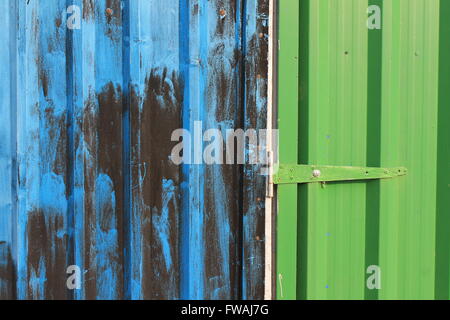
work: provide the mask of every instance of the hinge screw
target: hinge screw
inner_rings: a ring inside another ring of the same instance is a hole
[[[317,178],[321,176],[321,171],[319,170],[313,170],[313,177]]]

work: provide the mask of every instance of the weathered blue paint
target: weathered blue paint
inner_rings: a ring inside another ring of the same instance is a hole
[[[119,294],[117,290],[118,284],[118,279],[117,274],[111,269],[111,259],[118,260],[117,255],[119,251],[118,242],[118,234],[115,208],[117,205],[115,192],[113,182],[109,176],[105,174],[101,174],[97,177],[95,186],[96,194],[96,212],[99,216],[96,222],[96,237],[95,241],[96,247],[96,263],[98,275],[97,280],[98,284],[97,299],[117,299]]]
[[[84,215],[84,210],[90,191],[86,190],[85,185],[87,181],[94,182],[87,177],[86,179],[84,170],[85,166],[93,156],[87,147],[89,143],[85,140],[89,135],[84,125],[89,123],[84,111],[91,107],[91,104],[84,104],[89,100],[89,96],[94,94],[93,87],[95,78],[92,57],[93,50],[92,45],[95,25],[89,16],[84,16],[82,29],[72,33],[70,51],[72,65],[68,69],[68,73],[72,75],[72,96],[68,98],[68,103],[71,107],[72,111],[70,119],[71,123],[71,134],[70,139],[72,148],[70,150],[72,177],[72,192],[70,206],[72,217],[71,221],[72,233],[70,235],[71,247],[73,253],[68,262],[81,268],[81,282],[86,283],[86,247],[84,242],[85,234],[85,227],[87,219]],[[86,299],[86,294],[85,285],[82,289],[74,292],[73,297],[77,299]],[[83,0],[75,0],[72,4],[82,8]],[[73,48],[83,48],[76,50]]]
[[[169,180],[163,180],[162,211],[160,216],[155,216],[153,222],[154,228],[158,235],[162,248],[166,270],[168,271],[172,268],[172,264],[171,247],[169,241],[170,228],[169,213],[169,203],[174,201],[175,195],[175,189],[173,181]]]
[[[12,67],[6,63],[1,63],[0,68],[0,79],[9,80],[0,86],[0,120],[0,141],[3,141],[0,145],[0,170],[1,174],[0,185],[0,241],[4,241],[11,244],[13,239],[13,231],[12,227],[13,219],[13,202],[12,168],[14,159],[13,154],[13,145],[12,143],[14,126],[11,120],[15,110],[9,107],[13,98],[11,94],[12,89],[15,84],[12,83]],[[0,34],[0,42],[8,49],[15,41],[11,41],[11,37],[15,35],[11,32],[8,32],[10,23],[10,14],[11,6],[8,2],[4,1],[0,3],[0,29],[7,31]],[[16,55],[11,55],[10,51],[6,50],[0,50],[0,61],[8,61]]]
[[[15,298],[15,283],[10,280],[14,275],[11,252],[10,248],[7,242],[3,241],[0,241],[0,300],[9,300]]]
[[[265,180],[256,173],[255,167],[228,166],[200,164],[206,143],[189,146],[198,164],[177,166],[170,162],[170,150],[177,142],[170,142],[170,132],[182,127],[193,133],[201,120],[203,130],[220,129],[224,136],[227,129],[264,128],[265,122],[267,71],[267,37],[259,35],[267,33],[268,0],[209,1],[205,0],[14,0],[0,2],[0,27],[8,31],[1,34],[0,60],[10,62],[0,64],[0,170],[2,178],[0,182],[0,295],[22,299],[201,299],[263,298],[264,235],[263,230]],[[66,288],[66,268],[75,264],[82,269],[82,289],[71,291]],[[81,7],[82,21],[80,30],[67,29],[67,8],[72,5]]]
[[[204,248],[200,243],[204,233],[203,226],[203,192],[200,186],[204,184],[204,175],[200,165],[185,165],[183,169],[185,183],[183,205],[182,228],[183,245],[182,250],[182,256],[184,268],[182,275],[181,289],[183,299],[190,297],[201,300],[204,296],[204,285],[203,280],[205,276],[203,263],[205,255]],[[201,40],[201,21],[205,19],[205,2],[198,1],[186,2],[180,1],[184,9],[181,17],[179,33],[182,35],[180,44],[183,66],[183,77],[185,84],[185,96],[183,108],[183,127],[188,129],[191,133],[195,133],[194,122],[202,119],[201,112],[204,108],[204,102],[200,97],[204,95],[204,84],[205,71],[202,63],[205,59],[205,42]],[[198,163],[198,150],[189,145],[195,163]],[[194,142],[199,138],[193,136]]]
[[[244,12],[246,24],[243,24],[243,31],[242,42],[244,61],[244,128],[259,130],[267,128],[267,117],[258,115],[267,115],[267,76],[268,72],[267,56],[263,54],[254,56],[253,52],[268,52],[269,41],[268,37],[269,23],[269,1],[247,0],[245,4]],[[243,299],[250,299],[264,290],[264,282],[265,218],[264,213],[266,185],[266,177],[261,175],[262,166],[245,166],[243,176],[243,246],[242,250],[243,268],[243,290]],[[266,137],[259,135],[259,146],[266,145]],[[267,158],[267,151],[264,147],[259,151],[259,156]]]
[[[65,28],[61,18],[61,11],[66,6],[64,1],[57,1],[51,5],[47,2],[39,6],[35,3],[16,2],[16,7],[19,23],[23,22],[17,41],[18,51],[17,72],[18,76],[17,99],[17,113],[18,131],[17,152],[19,164],[18,217],[16,247],[17,245],[17,255],[25,258],[17,262],[19,282],[18,287],[18,297],[39,299],[45,296],[52,298],[65,298],[65,288],[51,288],[60,279],[64,279],[63,271],[64,267],[60,262],[65,260],[65,241],[59,237],[66,228],[66,210],[67,200],[65,196],[66,168],[65,144],[66,140],[66,81],[64,71],[66,65],[65,42]],[[30,289],[25,286],[28,280],[34,284]],[[48,192],[54,192],[52,200]],[[50,279],[49,274],[58,274]],[[37,19],[45,15],[47,19]],[[35,230],[33,234],[28,231]]]

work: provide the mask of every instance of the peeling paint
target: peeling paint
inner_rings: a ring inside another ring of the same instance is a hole
[[[242,214],[252,213],[245,223],[261,225],[263,208],[253,207],[253,211],[243,208],[243,192],[251,193],[250,181],[244,189],[243,168],[236,166],[176,166],[169,158],[173,146],[170,141],[171,133],[178,128],[192,129],[194,121],[202,121],[210,127],[223,130],[238,128],[264,119],[265,81],[264,67],[249,68],[249,64],[262,64],[265,46],[257,45],[266,38],[257,38],[249,45],[247,28],[258,20],[257,11],[264,11],[266,0],[228,2],[221,0],[108,0],[104,1],[74,0],[72,4],[82,7],[83,17],[81,30],[68,30],[64,20],[67,0],[25,2],[14,0],[0,6],[0,25],[10,31],[0,36],[9,49],[0,51],[1,60],[12,61],[11,67],[0,66],[0,109],[4,116],[0,120],[0,139],[10,142],[0,145],[0,169],[6,178],[0,184],[0,209],[6,213],[0,219],[0,297],[8,285],[18,299],[213,299],[262,298],[263,292],[255,281],[262,279],[264,272],[254,267],[256,275],[250,279],[243,275],[248,258],[262,254],[252,245],[249,250],[243,248],[245,240]],[[75,292],[66,289],[66,267],[77,264],[82,270],[82,289]],[[244,230],[252,240],[259,234],[258,228]],[[4,270],[8,270],[7,285],[4,280]],[[9,253],[1,251],[7,242]],[[256,69],[261,76],[256,84]]]

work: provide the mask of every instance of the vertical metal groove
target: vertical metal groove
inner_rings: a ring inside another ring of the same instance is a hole
[[[17,65],[17,47],[18,43],[17,34],[17,30],[19,26],[18,15],[18,10],[16,1],[11,1],[9,14],[11,47],[10,48],[10,98],[11,118],[10,122],[11,128],[11,152],[12,156],[11,171],[11,179],[12,191],[11,195],[12,211],[12,242],[11,247],[12,255],[16,264],[18,259],[17,254],[17,219],[18,183],[17,147],[17,97],[18,93],[17,86],[17,76],[18,70]]]
[[[381,29],[368,30],[368,83],[367,106],[367,166],[372,167],[381,167],[381,161],[380,154],[381,152],[381,117],[382,83],[382,70],[379,66],[383,65],[382,56],[383,45],[382,47],[383,26]],[[367,183],[366,196],[366,219],[365,268],[374,265],[379,266],[379,235],[380,185],[380,181],[372,181]],[[369,290],[366,286],[365,295],[366,300],[374,300],[378,299],[378,290]],[[383,11],[383,0],[369,0],[369,6],[376,5]]]
[[[131,39],[130,24],[130,0],[123,0],[122,7],[122,30],[123,34],[122,41],[122,54],[123,90],[123,118],[122,122],[123,138],[123,153],[122,157],[123,165],[123,172],[124,212],[123,226],[124,234],[124,253],[123,257],[124,271],[124,299],[129,300],[132,298],[132,276],[131,239],[132,228],[131,215],[132,208],[131,191],[131,131],[130,112],[131,98],[130,94],[131,86],[131,78],[130,69],[131,65],[130,46]]]
[[[299,143],[298,158],[298,163],[303,164],[309,163],[309,145],[310,141],[309,128],[309,82],[310,76],[309,72],[310,68],[310,0],[300,1],[299,12],[300,25],[299,54],[299,69],[298,73],[300,78],[299,87],[300,96],[299,101],[299,126],[298,139]],[[308,185],[300,185],[298,188],[298,238],[299,276],[297,286],[297,295],[298,299],[307,299],[308,283],[307,284],[308,265],[307,261],[308,253]]]
[[[182,215],[180,220],[181,240],[180,260],[181,264],[180,289],[180,299],[189,299],[191,291],[190,288],[190,233],[190,197],[191,191],[189,187],[190,173],[190,164],[182,164],[182,178],[184,187],[182,187]],[[189,73],[190,65],[190,59],[189,54],[190,48],[189,44],[190,38],[189,26],[190,22],[190,1],[180,0],[180,22],[179,26],[180,40],[180,71],[181,69],[184,85],[184,94],[182,118],[183,128],[190,128],[190,77]],[[188,148],[191,148],[190,143]]]
[[[65,45],[66,57],[66,81],[67,85],[66,96],[67,120],[67,147],[66,151],[68,156],[67,159],[67,181],[68,187],[67,195],[68,199],[67,214],[67,250],[66,255],[67,265],[75,265],[74,249],[75,245],[74,234],[75,230],[74,201],[74,167],[75,159],[74,136],[74,127],[75,123],[74,112],[74,74],[73,69],[74,63],[73,40],[73,31],[66,27],[66,41]],[[70,300],[74,298],[74,292],[67,289],[67,294]],[[66,0],[66,8],[74,4],[73,0]]]
[[[448,227],[450,224],[450,200],[449,196],[450,166],[450,146],[449,142],[450,130],[450,83],[449,79],[450,69],[450,42],[447,37],[450,33],[450,2],[445,0],[440,0],[440,22],[439,41],[440,45],[439,54],[439,117],[438,128],[437,191],[436,248],[436,282],[435,295],[436,299],[446,300],[450,299],[450,245]]]
[[[247,109],[246,106],[246,65],[247,49],[246,42],[247,30],[246,26],[247,0],[238,0],[236,6],[237,6],[236,15],[237,29],[239,30],[236,34],[236,47],[239,48],[240,53],[238,67],[237,84],[236,105],[242,106],[240,117],[240,122],[236,121],[240,128],[246,128],[246,124],[245,122]],[[244,179],[246,172],[244,165],[237,165],[239,180],[239,197],[238,201],[239,213],[239,225],[238,254],[237,256],[240,257],[239,266],[239,278],[236,297],[239,300],[244,298],[247,294],[246,289],[245,263],[244,241],[245,237],[244,232],[244,183],[245,183]],[[235,163],[237,163],[237,155],[235,152]],[[239,152],[235,147],[235,151]]]

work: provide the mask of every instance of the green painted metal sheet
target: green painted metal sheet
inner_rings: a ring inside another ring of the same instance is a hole
[[[293,164],[388,168],[407,167],[409,174],[393,179],[366,181],[341,181],[330,183],[324,188],[318,183],[299,185],[282,185],[278,187],[277,299],[449,299],[450,245],[450,214],[449,209],[450,155],[448,138],[450,134],[449,94],[450,54],[450,4],[445,0],[279,0],[279,94],[280,164]],[[370,289],[367,284],[372,266],[379,268],[380,289]],[[368,8],[380,10],[381,29],[369,29],[367,22],[374,12]]]
[[[280,131],[279,140],[279,153],[281,162],[290,163],[297,161],[298,151],[298,117],[299,81],[298,74],[291,71],[299,69],[299,35],[299,21],[298,17],[299,7],[299,1],[280,1],[279,13],[282,18],[279,22],[279,34],[292,34],[290,41],[280,42],[278,73],[283,76],[282,82],[278,89],[279,105],[284,107],[279,108],[279,126],[284,129]],[[277,269],[277,297],[281,298],[294,296],[296,291],[297,275],[297,260],[291,258],[296,255],[297,247],[296,239],[297,203],[297,185],[283,185],[278,187],[279,213],[277,217],[277,222],[280,227],[277,231],[277,255],[276,259]]]

